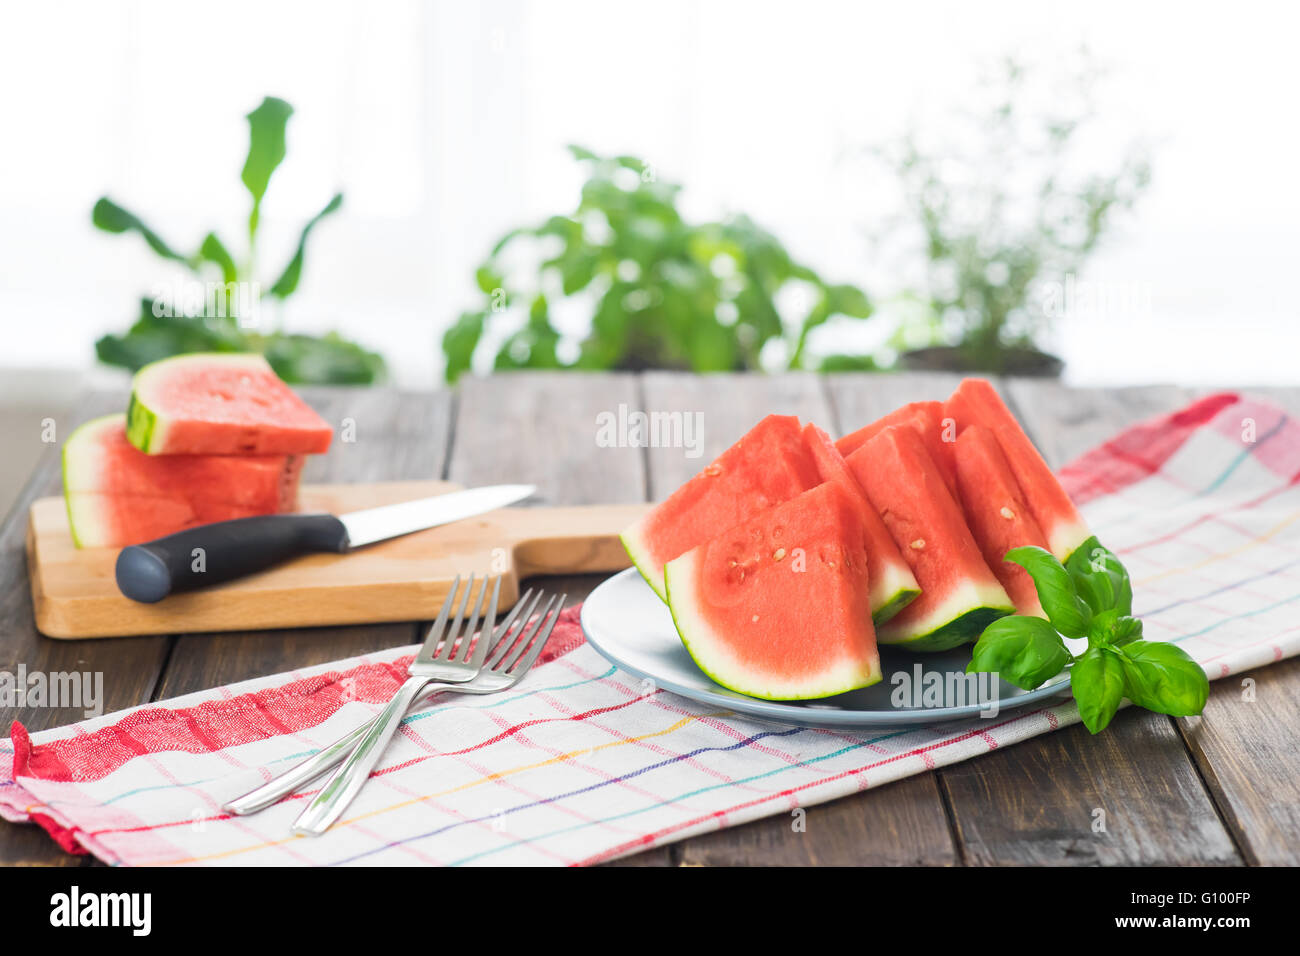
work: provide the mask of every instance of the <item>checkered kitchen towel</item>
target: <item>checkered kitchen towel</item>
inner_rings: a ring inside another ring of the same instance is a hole
[[[920,729],[858,734],[755,723],[646,687],[584,645],[571,610],[540,665],[514,690],[495,697],[448,697],[411,718],[342,822],[318,840],[286,835],[304,800],[297,796],[251,818],[228,818],[218,807],[357,725],[393,693],[413,650],[406,648],[225,687],[28,736],[18,725],[0,749],[0,812],[7,820],[40,822],[68,850],[85,849],[115,864],[586,864],[837,797],[987,752],[1079,720],[1073,702]],[[1300,425],[1272,406],[1231,395],[1215,395],[1169,416],[1130,429],[1065,469],[1062,477],[1100,538],[1126,561],[1135,582],[1135,611],[1144,619],[1147,638],[1180,642],[1216,678],[1300,653]]]

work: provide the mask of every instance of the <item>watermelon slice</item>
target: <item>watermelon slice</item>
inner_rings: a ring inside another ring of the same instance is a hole
[[[946,417],[943,403],[936,401],[921,401],[907,404],[872,423],[839,439],[835,444],[841,454],[847,457],[886,428],[896,425],[905,425],[914,429],[921,435],[934,462],[938,467],[950,491],[956,496],[957,490],[956,476],[951,447],[957,436],[955,424]]]
[[[298,481],[304,459],[298,456],[150,456],[139,451],[127,440],[124,415],[116,414],[86,422],[71,434],[63,447],[63,482],[71,532],[77,547],[121,547],[146,541],[200,524],[262,514],[292,511],[296,506]]]
[[[870,602],[874,623],[878,626],[893,617],[919,594],[920,590],[912,571],[900,554],[897,545],[827,433],[811,423],[804,427],[805,442],[823,480],[836,482],[842,485],[860,509],[860,519],[867,537],[868,578],[870,583]]]
[[[966,524],[961,511],[916,430],[906,426],[890,426],[845,459],[894,538],[922,588],[921,595],[877,631],[881,643],[900,644],[914,650],[931,651],[945,650],[978,638],[989,623],[1014,611],[1010,598],[985,561]]]
[[[774,700],[822,698],[879,682],[881,670],[870,613],[867,534],[861,523],[862,507],[841,483],[832,480],[744,522],[668,562],[665,573],[669,604],[682,642],[701,669],[720,685],[750,696]]]
[[[971,425],[962,432],[955,445],[955,462],[963,509],[969,526],[986,562],[1012,599],[1019,614],[1045,617],[1032,578],[1021,566],[1005,560],[1006,553],[1013,548],[1032,545],[1047,549],[1047,540],[1028,508],[1021,490],[993,433],[983,426]]]
[[[771,414],[667,499],[622,533],[621,539],[634,564],[659,596],[666,600],[664,564],[769,507],[788,500],[820,483],[818,472],[805,447],[797,417]]]
[[[1047,548],[1063,563],[1091,534],[1083,519],[1051,470],[991,384],[984,379],[964,379],[945,404],[946,414],[955,420],[959,434],[972,425],[983,425],[994,434],[1019,485],[1031,513],[1049,543]]]
[[[136,372],[127,417],[127,436],[134,446],[149,454],[270,455],[325,453],[331,443],[332,429],[278,377],[262,355],[238,353],[201,353],[182,355],[149,364]]]

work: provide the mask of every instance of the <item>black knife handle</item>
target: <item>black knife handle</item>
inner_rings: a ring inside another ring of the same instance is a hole
[[[234,519],[195,527],[140,545],[125,547],[118,556],[115,573],[118,587],[127,598],[144,603],[155,603],[171,593],[227,581],[264,569],[295,556],[311,552],[343,552],[349,542],[344,524],[331,514],[283,514]]]

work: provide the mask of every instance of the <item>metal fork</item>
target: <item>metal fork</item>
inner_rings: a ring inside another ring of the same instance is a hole
[[[550,599],[530,627],[529,622],[543,594],[529,589],[519,599],[510,613],[493,631],[491,642],[496,649],[478,675],[469,682],[454,684],[435,682],[426,687],[416,702],[416,707],[445,691],[475,695],[496,693],[514,685],[528,672],[548,639],[568,595]],[[366,734],[377,718],[374,718],[284,773],[253,790],[223,805],[223,810],[238,815],[249,815],[270,806],[326,773],[345,759]],[[519,626],[511,636],[517,618]],[[555,613],[547,621],[553,607]]]

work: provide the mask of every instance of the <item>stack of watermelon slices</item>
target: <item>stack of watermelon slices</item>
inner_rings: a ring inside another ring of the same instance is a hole
[[[914,402],[834,442],[824,432],[791,416],[769,415],[707,467],[621,535],[634,564],[671,610],[681,639],[699,666],[719,684],[747,695],[776,700],[816,699],[869,685],[882,679],[877,642],[917,651],[941,651],[976,640],[990,622],[1012,613],[1043,615],[1032,581],[1023,569],[1004,560],[1007,550],[1024,545],[1041,545],[1063,561],[1090,535],[1076,508],[992,385],[983,379],[966,379],[946,402]]]
[[[63,448],[63,483],[72,537],[78,547],[120,547],[140,543],[204,523],[295,510],[304,455],[327,451],[333,430],[277,376],[263,357],[252,353],[185,354],[145,366],[135,375],[128,411],[88,421],[71,433]]]

